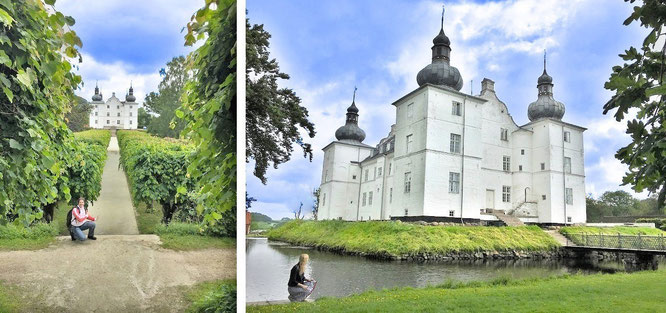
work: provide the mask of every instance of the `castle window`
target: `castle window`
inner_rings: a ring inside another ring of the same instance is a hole
[[[502,189],[502,201],[505,202],[511,202],[511,187],[509,186],[503,186]]]
[[[110,124],[110,120],[107,120],[107,125]]]
[[[390,188],[389,193],[389,203],[392,203],[392,188]]]
[[[566,142],[570,142],[570,133],[569,131],[565,131],[564,134],[564,141]]]
[[[567,218],[567,222],[570,223],[572,222],[572,219],[569,215]]]
[[[410,193],[411,189],[411,172],[407,172],[405,173],[404,182],[404,193]]]
[[[572,172],[571,167],[571,158],[569,157],[565,157],[564,160],[564,169],[565,173],[569,173],[570,174]]]
[[[129,116],[131,117],[132,116],[132,112],[129,112]]]
[[[107,109],[111,108],[110,107],[110,105],[107,105]]]
[[[95,112],[95,116],[98,116],[98,112],[96,110]]]
[[[541,170],[545,170],[545,163],[541,163]]]
[[[455,211],[453,210],[449,210],[449,217],[454,217]]]
[[[363,193],[362,196],[362,206],[365,206],[366,205],[367,197],[367,193]]]
[[[542,200],[546,200],[546,195],[542,195]]]
[[[408,112],[407,111],[408,118],[414,117],[413,116],[413,103],[411,103],[407,105],[407,110]]]
[[[120,124],[120,120],[117,120],[117,124],[119,125]]]
[[[356,179],[356,175],[352,175],[352,179],[355,180]]]
[[[525,154],[525,150],[523,149],[521,149],[521,155],[524,155]]]
[[[326,205],[325,204],[326,199],[326,195],[325,192],[322,196],[322,206]]]
[[[368,194],[368,205],[372,205],[373,196],[373,192],[371,190]]]
[[[117,105],[117,109],[121,108],[119,107],[121,106]]]
[[[378,178],[379,177],[383,176],[382,175],[382,167],[379,167],[377,171]]]
[[[392,163],[389,163],[388,175],[391,175],[392,167]]]
[[[501,140],[506,141],[508,141],[508,129],[502,128],[501,129]]]
[[[121,116],[120,113],[117,113],[117,116],[120,117]]]
[[[107,117],[111,116],[110,115],[110,114],[111,113],[107,112]]]
[[[566,204],[571,205],[573,204],[573,192],[572,188],[565,188],[565,190]]]
[[[374,167],[373,170],[373,180],[377,178],[378,174],[377,176],[377,167]]]
[[[456,194],[460,193],[459,192],[460,178],[460,173],[453,172],[449,172],[449,193]]]
[[[503,156],[503,171],[508,172],[511,170],[510,167],[510,156]]]
[[[451,135],[450,133],[450,152],[453,153],[460,153],[461,151],[461,135],[452,133]]]
[[[130,105],[130,107],[129,105],[130,110],[134,107]]]
[[[95,120],[95,124],[99,123],[98,122],[98,120]]]
[[[132,120],[130,120],[129,122],[130,126],[132,124]]]
[[[522,171],[523,169],[522,165],[519,165],[519,171]]]
[[[406,153],[410,153],[411,152],[412,144],[413,135],[411,134],[406,136]]]
[[[452,104],[452,115],[459,116],[463,115],[462,114],[462,104],[454,101]]]
[[[367,182],[369,178],[369,169],[365,169],[365,180],[363,181]]]
[[[405,216],[408,216],[408,209],[405,209],[404,213],[405,211]]]

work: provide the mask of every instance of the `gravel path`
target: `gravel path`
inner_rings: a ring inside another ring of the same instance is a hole
[[[89,207],[89,211],[92,216],[98,218],[96,230],[96,234],[125,235],[134,235],[139,234],[136,221],[127,180],[123,170],[119,168],[119,148],[116,136],[112,137],[108,148],[107,157],[102,176],[102,187],[99,198]]]

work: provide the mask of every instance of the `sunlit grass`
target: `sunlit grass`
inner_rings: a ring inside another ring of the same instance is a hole
[[[397,222],[382,221],[364,222],[322,221],[292,221],[269,231],[267,235],[269,239],[285,241],[296,244],[334,249],[343,249],[349,252],[358,252],[394,255],[426,253],[433,254],[442,254],[450,252],[508,251],[510,250],[535,251],[554,250],[560,245],[551,237],[536,226],[504,227],[469,226],[426,226]]]

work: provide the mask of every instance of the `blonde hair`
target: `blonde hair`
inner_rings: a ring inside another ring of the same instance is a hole
[[[299,258],[299,270],[300,274],[303,274],[305,270],[305,263],[307,263],[309,259],[309,255],[307,254],[301,254]]]

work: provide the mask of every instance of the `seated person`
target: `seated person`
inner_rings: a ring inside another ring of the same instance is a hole
[[[97,220],[93,217],[88,215],[88,211],[85,207],[85,198],[79,198],[78,202],[78,206],[72,209],[72,216],[70,232],[74,237],[80,241],[85,241],[86,237],[83,232],[85,230],[89,230],[87,238],[93,240],[98,239],[94,236],[94,232],[96,225],[93,221]]]

